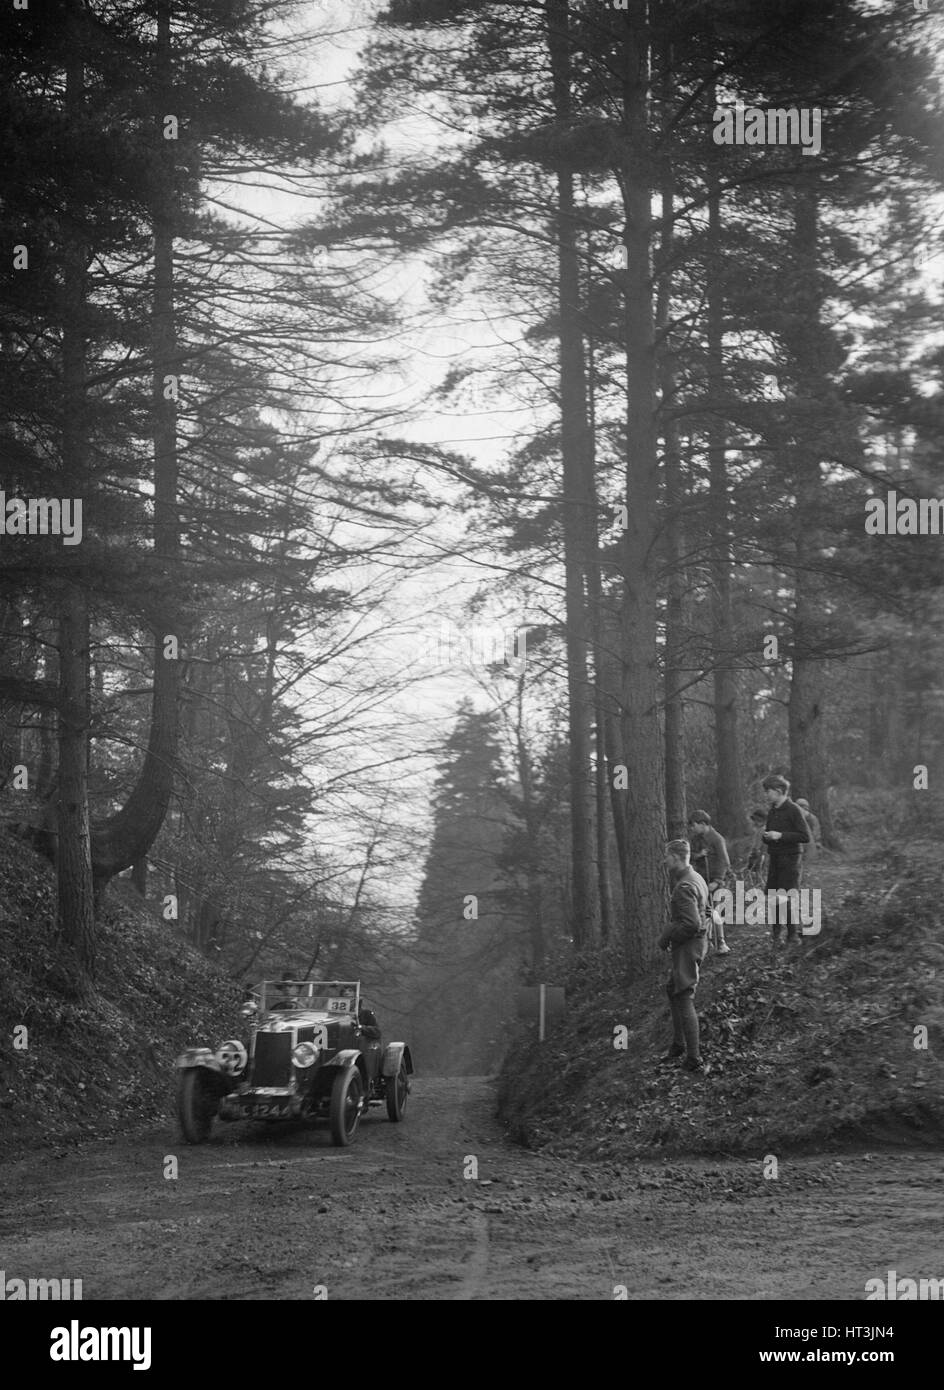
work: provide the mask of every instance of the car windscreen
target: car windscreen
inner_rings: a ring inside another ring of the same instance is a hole
[[[261,988],[263,1010],[310,1010],[341,1016],[355,1016],[357,1011],[358,991],[358,982],[292,981],[266,981]]]

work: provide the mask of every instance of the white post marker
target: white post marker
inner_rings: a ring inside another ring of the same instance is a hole
[[[546,990],[546,984],[539,984],[539,1041],[544,1041],[545,1035]]]

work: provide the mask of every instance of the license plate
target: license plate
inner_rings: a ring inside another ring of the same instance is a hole
[[[290,1104],[288,1099],[279,1099],[258,1102],[243,1102],[240,1107],[240,1113],[245,1118],[262,1118],[283,1116],[289,1113]]]

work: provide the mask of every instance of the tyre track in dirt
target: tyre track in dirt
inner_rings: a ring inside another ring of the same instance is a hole
[[[326,1127],[255,1131],[247,1125],[219,1126],[210,1144],[188,1148],[171,1127],[53,1154],[46,1149],[0,1165],[0,1266],[9,1278],[81,1277],[86,1299],[307,1300],[323,1288],[329,1300],[612,1300],[615,1286],[626,1285],[628,1299],[864,1298],[865,1280],[893,1268],[903,1276],[944,1277],[944,1156],[935,1152],[848,1153],[782,1159],[778,1181],[764,1180],[762,1159],[629,1162],[623,1166],[580,1164],[526,1152],[508,1142],[493,1116],[493,1092],[482,1078],[417,1078],[403,1125],[392,1125],[377,1111],[364,1121],[351,1149],[332,1149]],[[170,1157],[177,1159],[178,1177],[164,1178]]]

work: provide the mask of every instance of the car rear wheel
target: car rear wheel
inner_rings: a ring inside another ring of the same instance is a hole
[[[388,1119],[393,1122],[398,1122],[402,1120],[409,1092],[409,1081],[405,1063],[402,1060],[395,1076],[387,1078],[385,1091]]]
[[[338,1073],[333,1083],[330,1104],[330,1126],[333,1143],[337,1146],[346,1146],[351,1143],[355,1135],[360,1117],[363,1092],[363,1083],[359,1072],[355,1066]]]
[[[217,1109],[217,1098],[201,1070],[197,1068],[191,1068],[180,1073],[178,1084],[178,1115],[183,1136],[187,1142],[193,1144],[206,1142],[210,1136],[213,1119]]]

